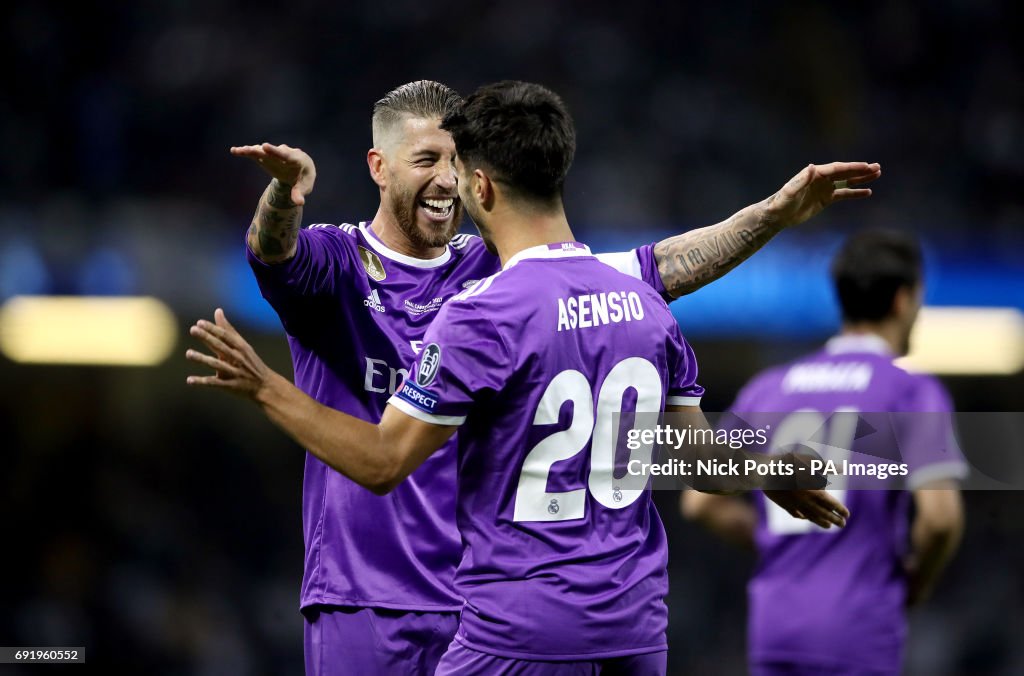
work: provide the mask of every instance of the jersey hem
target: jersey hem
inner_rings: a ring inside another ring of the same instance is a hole
[[[667,641],[655,646],[588,653],[542,654],[495,649],[483,646],[456,633],[455,640],[465,647],[473,650],[497,657],[535,661],[585,661],[628,656],[667,651]]]
[[[302,599],[299,606],[300,610],[317,605],[368,608],[379,608],[389,610],[395,610],[415,612],[461,612],[463,605],[441,605],[417,603],[395,603],[383,601],[373,601],[330,595],[321,595],[315,598]]]
[[[389,398],[386,403],[393,406],[407,415],[414,418],[427,423],[443,426],[458,426],[463,424],[468,416],[448,416],[438,415],[426,412],[421,409],[414,404],[401,397],[396,393]]]

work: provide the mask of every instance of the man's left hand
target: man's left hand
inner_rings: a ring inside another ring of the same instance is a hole
[[[788,227],[800,224],[816,215],[835,202],[869,197],[872,193],[871,188],[861,187],[881,177],[881,164],[861,162],[833,162],[825,165],[809,165],[791,179],[775,194],[768,198],[765,217],[783,227]]]

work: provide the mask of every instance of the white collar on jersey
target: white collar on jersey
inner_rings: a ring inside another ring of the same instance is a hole
[[[367,222],[361,222],[358,227],[363,233],[366,240],[377,253],[391,260],[418,268],[435,268],[448,262],[452,256],[450,247],[446,245],[445,250],[441,255],[432,259],[421,259],[409,256],[393,250],[388,247],[375,235]]]
[[[860,353],[874,353],[890,357],[894,356],[891,348],[885,340],[876,334],[847,334],[835,336],[826,342],[825,349],[828,354]]]
[[[505,270],[526,259],[546,259],[563,258],[592,255],[588,246],[578,242],[559,242],[531,247],[520,251],[510,258],[501,269]]]

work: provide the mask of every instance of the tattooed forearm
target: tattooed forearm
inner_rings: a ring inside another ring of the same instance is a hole
[[[275,209],[289,209],[296,206],[292,201],[290,195],[291,186],[281,183],[277,179],[273,179],[265,192],[265,196],[268,204]]]
[[[655,245],[654,253],[661,278],[669,294],[676,298],[693,292],[723,276],[758,250],[782,229],[768,218],[765,209],[767,201],[746,207],[725,221],[666,239]]]
[[[290,258],[294,255],[302,214],[302,206],[297,206],[291,201],[290,194],[291,187],[273,179],[262,196],[248,233],[248,242],[250,247],[259,258],[267,262],[281,262]]]

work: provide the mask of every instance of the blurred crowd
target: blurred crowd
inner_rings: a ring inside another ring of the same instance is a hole
[[[1016,187],[1024,173],[1024,64],[1015,31],[1022,9],[1011,3],[946,0],[924,4],[904,1],[850,5],[812,2],[667,3],[549,2],[542,0],[481,5],[462,0],[269,4],[213,0],[202,3],[14,3],[1,30],[4,61],[17,68],[0,102],[0,139],[10,160],[0,165],[0,297],[19,292],[152,292],[181,304],[212,297],[223,252],[235,249],[264,183],[263,174],[227,153],[228,146],[266,140],[304,147],[318,163],[319,181],[306,221],[349,222],[372,219],[376,197],[363,160],[370,143],[369,115],[372,103],[397,84],[420,78],[439,79],[466,93],[482,82],[505,78],[538,80],[564,95],[580,128],[577,159],[566,189],[571,218],[591,239],[605,233],[648,231],[656,236],[717,221],[771,192],[808,162],[857,159],[882,162],[885,175],[871,204],[829,212],[829,228],[868,223],[915,229],[951,245],[1020,251],[1024,204]],[[190,265],[190,281],[176,273]]]

